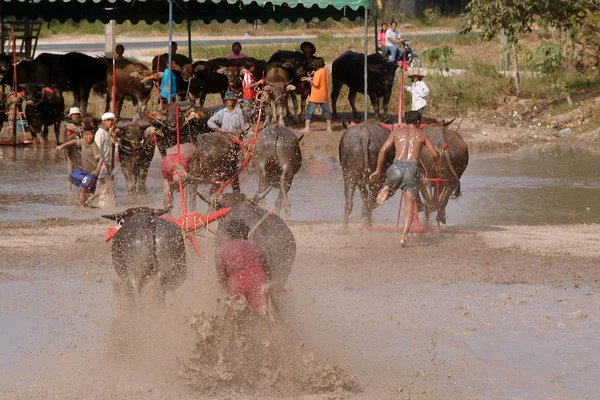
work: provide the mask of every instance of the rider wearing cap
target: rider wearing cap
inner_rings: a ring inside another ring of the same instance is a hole
[[[237,100],[234,93],[228,90],[225,94],[224,99],[226,103],[226,107],[215,113],[207,122],[208,127],[219,132],[239,132],[244,130],[244,116],[242,110],[236,106]]]

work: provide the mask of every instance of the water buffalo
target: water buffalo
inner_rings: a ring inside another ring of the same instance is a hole
[[[117,127],[116,135],[119,141],[119,157],[123,173],[125,177],[128,194],[146,194],[146,180],[149,167],[154,155],[155,147],[155,143],[152,139],[153,131],[145,129],[148,127],[136,123],[132,123],[122,127]]]
[[[138,107],[137,112],[134,116],[134,121],[138,119],[145,111],[154,85],[152,71],[143,64],[139,63],[133,63],[125,59],[117,60],[116,67],[116,100],[117,104],[116,115],[119,119],[125,96],[131,96],[133,104]],[[106,101],[105,112],[111,109],[112,96],[113,76],[112,66],[106,70],[106,79],[109,89]]]
[[[345,202],[344,229],[348,228],[349,219],[352,211],[355,190],[358,186],[363,204],[362,215],[366,226],[372,225],[372,210],[377,206],[376,199],[378,193],[383,186],[385,179],[385,173],[377,182],[369,183],[369,175],[376,169],[378,153],[388,137],[390,132],[378,124],[363,123],[348,128],[342,137],[339,146],[339,158],[343,173]],[[385,160],[384,171],[392,163],[394,154],[390,152]]]
[[[342,87],[346,84],[349,88],[349,93],[348,98],[352,108],[353,116],[356,120],[358,116],[355,103],[356,93],[364,93],[364,55],[351,51],[346,51],[332,63],[332,95],[331,93],[333,115],[336,116],[337,112],[337,101]],[[374,110],[378,117],[380,116],[379,100],[383,99],[383,108],[384,114],[387,114],[395,76],[395,72],[398,67],[398,65],[387,60],[381,54],[372,54],[367,56],[367,73],[368,95],[370,99]]]
[[[183,156],[182,166],[188,171],[184,184],[185,189],[188,193],[195,194],[198,184],[207,184],[211,186],[210,193],[214,193],[221,185],[225,181],[231,178],[238,170],[238,156],[239,146],[227,135],[211,132],[197,136],[196,144],[185,141],[180,147]],[[172,205],[173,197],[173,191],[179,189],[178,179],[173,172],[179,162],[177,155],[177,146],[167,149],[167,155],[163,158],[162,165],[164,181],[164,202],[166,209]],[[195,196],[188,196],[188,208],[193,211],[196,207]],[[234,192],[240,193],[239,178],[232,180],[232,188]]]
[[[439,213],[436,218],[442,223],[446,224],[446,214],[445,209],[450,198],[457,199],[461,194],[461,190],[460,179],[467,167],[469,159],[468,147],[464,140],[458,133],[454,133],[446,127],[438,126],[432,126],[423,128],[423,133],[429,137],[431,141],[438,151],[442,150],[444,145],[448,143],[448,148],[443,153],[439,162],[439,169],[435,168],[433,164],[433,159],[430,153],[426,151],[421,152],[420,161],[420,170],[422,181],[420,187],[420,193],[423,198],[425,219],[425,227],[429,222],[429,217],[431,212],[438,210],[437,197],[435,191],[435,184],[426,181],[425,178],[439,178],[448,179],[450,182],[442,182],[440,186],[440,196]]]
[[[305,54],[297,51],[293,51],[279,50],[271,56],[267,63],[267,71],[272,68],[276,67],[285,68],[289,75],[293,86],[295,87],[294,91],[289,94],[293,104],[293,114],[294,122],[299,122],[300,118],[306,107],[306,101],[310,93],[311,87],[310,83],[302,79],[308,76],[313,69],[311,59],[307,58]],[[300,95],[300,109],[298,109],[298,103],[296,95]],[[290,114],[289,110],[286,111]],[[287,108],[287,100],[286,105]]]
[[[102,217],[117,221],[121,227],[113,237],[112,250],[113,267],[121,281],[115,286],[117,294],[126,293],[132,306],[139,306],[141,291],[150,281],[155,280],[158,298],[164,304],[166,291],[176,289],[184,282],[187,272],[184,238],[177,224],[157,217],[166,213],[170,210],[154,210],[143,207],[129,209],[121,213],[108,215]]]
[[[177,91],[181,100],[184,100],[185,94],[187,90],[187,82],[190,76],[183,76],[186,75],[183,71],[189,71],[192,63],[191,59],[181,54],[172,54],[172,60],[181,70],[181,71],[174,69],[174,74],[176,78],[176,83]],[[162,72],[167,68],[169,53],[163,53],[165,54],[155,56],[152,61],[152,72]]]
[[[261,208],[257,204],[268,192],[264,192],[261,196],[256,196],[252,202],[241,193],[227,193],[222,195],[220,199],[213,201],[217,209],[231,207],[231,211],[220,221],[215,240],[215,248],[219,249],[228,239],[226,232],[227,223],[235,219],[241,219],[251,228],[249,239],[259,245],[264,253],[267,261],[269,277],[274,286],[283,287],[289,277],[296,253],[296,245],[293,233],[281,218]],[[211,199],[199,194],[203,200],[211,203]]]
[[[287,128],[279,126],[266,127],[261,131],[255,144],[252,161],[259,178],[258,194],[263,192],[270,186],[279,188],[279,194],[275,204],[275,211],[278,216],[283,205],[284,216],[289,217],[291,214],[291,206],[287,194],[291,187],[294,176],[299,170],[302,163],[302,155],[298,139],[293,131]]]
[[[64,99],[60,90],[56,88],[45,87],[34,83],[29,83],[19,86],[25,89],[24,99],[26,100],[25,112],[34,143],[39,133],[42,143],[48,139],[48,127],[53,125],[57,144],[60,144],[60,124],[64,116]]]
[[[287,104],[289,92],[295,90],[295,86],[291,85],[292,80],[289,74],[285,69],[278,67],[274,67],[269,70],[265,78],[265,82],[263,92],[266,113],[265,126],[278,121],[280,126],[284,126],[285,107]]]
[[[74,106],[80,108],[84,115],[87,111],[87,105],[91,90],[106,79],[107,61],[103,58],[95,58],[79,53],[73,52],[62,55],[46,53],[42,53],[32,61],[21,61],[17,66],[17,80],[19,84],[32,83],[55,87],[62,92],[73,92],[74,98]],[[13,67],[9,66],[0,83],[12,86],[13,82]]]
[[[222,99],[226,91],[231,91],[237,94],[241,93],[243,77],[239,74],[243,67],[243,60],[229,60],[226,58],[217,58],[205,62],[205,76],[204,83],[199,94],[199,99],[200,105],[204,105],[207,94],[214,93],[220,93]]]

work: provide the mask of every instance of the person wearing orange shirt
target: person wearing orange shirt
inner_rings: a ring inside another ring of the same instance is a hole
[[[305,128],[301,132],[309,132],[312,118],[318,106],[320,106],[327,123],[327,132],[332,132],[332,117],[328,103],[329,83],[329,79],[323,58],[318,57],[314,60],[313,65],[316,70],[312,77],[301,78],[311,83],[311,91],[308,104],[306,110],[306,115]]]

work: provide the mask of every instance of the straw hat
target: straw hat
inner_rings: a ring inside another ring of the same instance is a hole
[[[416,69],[412,69],[412,70],[409,74],[409,76],[413,77],[416,76],[420,77],[424,77],[425,75],[422,74],[420,69],[418,68],[414,68]]]

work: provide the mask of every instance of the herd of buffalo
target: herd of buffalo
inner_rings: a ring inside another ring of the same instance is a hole
[[[253,238],[264,250],[271,270],[281,284],[285,283],[295,255],[295,243],[292,233],[278,214],[290,215],[291,209],[288,192],[302,163],[301,140],[293,130],[283,126],[283,115],[272,115],[271,120],[280,124],[263,127],[252,150],[252,163],[259,177],[258,193],[252,200],[241,194],[237,177],[232,183],[233,192],[217,197],[218,189],[223,182],[234,178],[239,168],[239,159],[249,148],[250,139],[239,133],[213,133],[206,123],[217,107],[203,107],[208,93],[240,92],[244,70],[250,61],[255,67],[255,77],[265,76],[262,101],[282,103],[272,110],[288,109],[288,99],[292,99],[294,121],[300,120],[297,97],[301,99],[302,111],[310,91],[310,84],[303,79],[312,73],[312,61],[301,52],[277,51],[268,61],[251,59],[231,60],[224,58],[193,62],[184,56],[175,55],[178,101],[150,113],[147,107],[151,92],[156,87],[155,72],[164,70],[168,58],[166,54],[155,58],[151,68],[122,58],[116,61],[116,81],[117,118],[125,97],[130,97],[137,109],[133,122],[118,126],[117,135],[121,167],[126,178],[128,193],[133,194],[145,192],[145,179],[157,146],[162,158],[176,145],[178,132],[182,143],[192,143],[196,152],[190,156],[189,175],[185,185],[190,209],[195,209],[196,194],[220,207],[232,207],[231,213],[219,224],[225,226],[230,215],[242,219],[254,229]],[[57,136],[65,108],[62,92],[73,92],[75,105],[85,116],[91,91],[107,94],[106,110],[112,97],[113,68],[111,59],[75,53],[60,55],[43,53],[32,61],[21,61],[14,72],[11,58],[0,54],[0,85],[13,86],[13,75],[17,77],[19,89],[9,95],[26,101],[26,114],[32,135],[47,138],[49,126],[54,125]],[[366,224],[371,224],[371,214],[376,205],[376,196],[386,176],[375,182],[369,182],[369,174],[376,169],[377,154],[389,134],[389,128],[377,122],[356,124],[347,128],[339,144],[339,157],[343,173],[345,200],[344,228],[347,228],[353,205],[354,192],[358,187],[363,203],[362,214]],[[438,149],[447,148],[437,167],[428,152],[423,152],[420,159],[421,177],[445,179],[438,194],[432,181],[423,178],[420,189],[423,200],[422,204],[427,223],[430,213],[437,211],[438,221],[445,223],[445,208],[449,199],[460,195],[460,178],[465,170],[469,159],[467,145],[460,136],[441,124],[424,127],[424,132]],[[346,51],[332,63],[332,108],[334,115],[341,87],[349,86],[349,99],[355,118],[357,113],[354,101],[357,92],[364,92],[364,59],[362,54]],[[368,55],[367,71],[368,95],[378,116],[382,99],[385,114],[391,96],[397,65],[376,54]],[[181,235],[170,235],[171,227],[154,221],[153,239],[157,235],[179,237],[164,252],[175,255],[166,274],[171,285],[180,281],[186,270],[180,259],[183,247]],[[280,189],[273,215],[264,210],[264,198],[270,187]],[[199,184],[211,185],[210,193],[206,197],[196,190]],[[156,216],[146,213],[139,223],[144,224]],[[389,154],[384,169],[392,163],[393,154]],[[157,254],[152,253],[153,260],[159,262]],[[154,252],[159,241],[152,241]],[[170,206],[165,197],[165,209]]]

